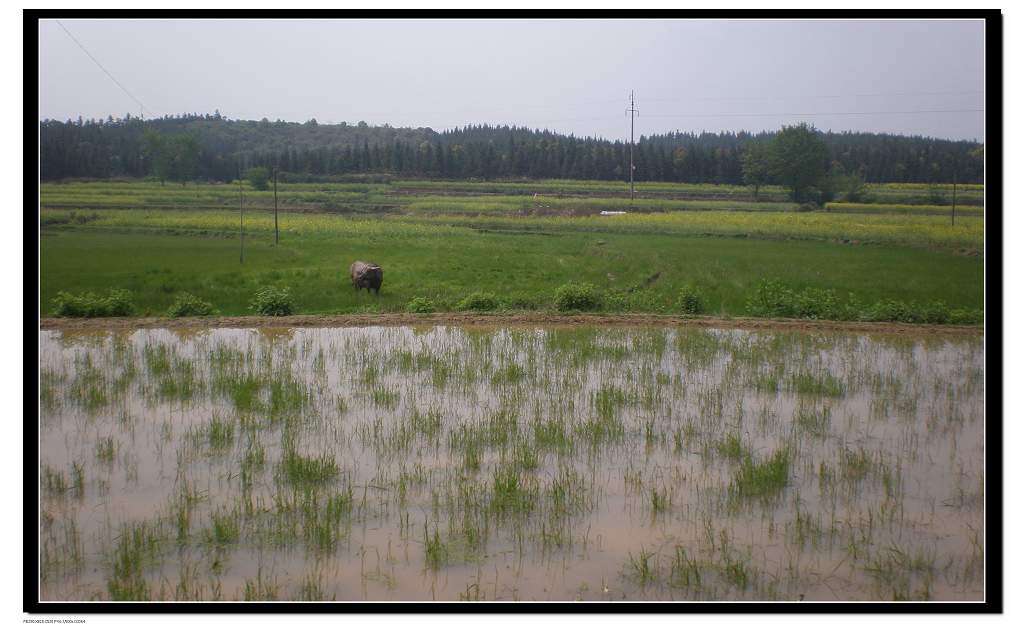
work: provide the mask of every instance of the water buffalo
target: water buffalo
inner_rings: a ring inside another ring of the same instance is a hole
[[[383,280],[383,272],[381,267],[374,263],[368,263],[361,261],[354,261],[350,267],[350,276],[353,287],[358,291],[366,287],[368,293],[371,288],[378,294]]]

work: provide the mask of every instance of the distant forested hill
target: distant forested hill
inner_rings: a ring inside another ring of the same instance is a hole
[[[427,128],[370,127],[364,123],[325,125],[312,120],[304,123],[232,120],[216,115],[186,115],[148,120],[135,118],[65,121],[45,120],[40,123],[40,163],[42,179],[129,177],[143,177],[155,173],[160,159],[156,146],[184,146],[175,160],[182,163],[189,179],[232,180],[242,170],[255,166],[276,167],[293,178],[337,176],[362,173],[439,178],[544,178],[628,180],[629,143],[506,126],[472,126],[440,132]],[[883,134],[822,132],[833,170],[858,174],[869,182],[951,182],[955,174],[960,182],[981,183],[984,165],[983,146],[977,143]],[[634,151],[637,180],[742,184],[741,158],[745,145],[754,138],[767,138],[773,134],[679,132],[641,137]]]

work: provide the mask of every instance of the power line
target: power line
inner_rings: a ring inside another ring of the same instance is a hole
[[[757,101],[803,99],[826,99],[849,98],[909,96],[969,95],[974,94],[985,94],[979,90],[966,90],[964,91],[941,91],[917,92],[869,93],[837,94],[829,95],[802,95],[780,96],[697,96],[685,99],[675,98],[648,99],[655,102],[675,102],[697,100],[724,101],[732,100],[741,101]]]
[[[108,77],[126,94],[138,104],[141,111],[150,111],[145,107],[143,103],[130,92],[90,53],[84,46],[59,20],[54,20],[57,24]]]
[[[648,115],[649,118],[680,118],[703,117],[764,117],[787,116],[840,116],[863,115],[886,115],[890,114],[897,115],[940,113],[955,113],[984,112],[984,109],[939,109],[935,110],[918,110],[884,111],[836,112],[785,112],[763,113],[706,113],[684,114],[658,114]]]
[[[785,116],[840,116],[884,114],[905,115],[915,114],[984,112],[984,109],[936,109],[932,110],[920,110],[841,112],[782,112],[760,113],[702,113],[680,114],[647,114],[647,118],[734,117],[762,117]],[[613,120],[611,116],[596,117],[549,119],[539,121],[527,119],[520,124],[527,125],[535,125],[564,122],[580,122]],[[629,115],[628,108],[624,114]]]

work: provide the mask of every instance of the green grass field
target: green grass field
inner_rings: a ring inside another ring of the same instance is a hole
[[[130,289],[142,314],[162,315],[180,291],[187,291],[213,303],[224,315],[246,314],[253,294],[264,285],[291,287],[299,313],[401,311],[414,296],[430,297],[440,310],[449,310],[470,291],[490,291],[514,309],[551,309],[554,289],[567,281],[585,281],[621,297],[619,310],[673,313],[680,288],[692,283],[704,290],[709,313],[742,316],[748,296],[761,279],[777,279],[795,288],[811,287],[833,289],[843,296],[852,291],[860,300],[943,301],[953,308],[982,308],[983,258],[953,254],[939,227],[927,224],[929,217],[908,217],[913,223],[869,222],[892,217],[868,216],[862,230],[903,237],[918,244],[851,245],[827,238],[827,226],[780,225],[773,235],[764,223],[746,237],[701,235],[717,222],[728,235],[730,215],[700,213],[707,224],[690,225],[673,214],[628,217],[632,222],[599,223],[598,219],[533,218],[528,222],[434,218],[426,221],[415,217],[350,218],[319,214],[284,214],[281,246],[273,246],[272,217],[264,212],[247,217],[245,263],[240,265],[236,215],[224,212],[102,211],[86,224],[58,224],[41,232],[41,309],[48,314],[57,291],[103,293],[112,288]],[[380,297],[355,293],[347,279],[348,264],[356,259],[378,261],[385,269],[385,283]],[[980,245],[980,237],[966,236],[962,244]],[[739,213],[745,218],[763,218],[762,214]],[[808,237],[812,228],[824,236]],[[838,217],[821,214],[822,221]]]

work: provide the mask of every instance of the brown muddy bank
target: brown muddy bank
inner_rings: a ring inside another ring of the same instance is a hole
[[[279,317],[243,316],[176,318],[154,317],[136,318],[44,318],[40,320],[40,330],[95,330],[209,328],[315,327],[320,328],[372,326],[452,325],[457,326],[655,326],[758,330],[768,331],[843,332],[919,335],[978,335],[984,333],[984,327],[979,325],[961,326],[875,322],[818,321],[814,320],[704,317],[696,318],[643,314],[560,314],[531,312],[491,314],[469,313],[440,313],[423,315],[402,313],[370,314],[342,314],[336,315],[310,314]]]

